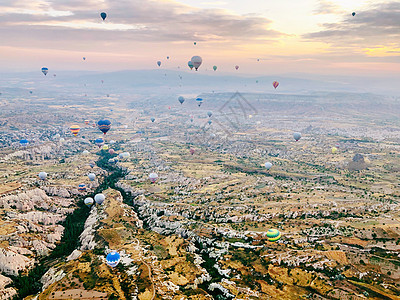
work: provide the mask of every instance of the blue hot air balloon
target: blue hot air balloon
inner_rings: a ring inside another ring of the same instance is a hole
[[[155,118],[153,116],[151,119],[151,122],[154,122],[155,120]]]
[[[26,139],[21,139],[20,141],[20,145],[25,146],[27,146],[29,143],[30,142]]]
[[[86,191],[86,184],[82,183],[83,184],[79,184],[78,187],[78,191],[82,192]]]
[[[104,22],[105,18],[106,20],[107,14],[105,12],[101,12],[101,14],[100,15]]]
[[[43,67],[41,70],[44,75],[47,75],[48,71],[48,68],[47,67]]]
[[[111,251],[113,252],[108,253],[106,257],[106,261],[109,266],[113,268],[117,266],[119,263],[121,258],[119,253],[115,251]]]
[[[199,108],[203,102],[203,99],[201,98],[196,98],[196,103],[198,104]]]
[[[182,96],[179,96],[178,100],[182,105],[183,103],[185,100],[186,99]]]
[[[99,148],[103,146],[104,144],[104,140],[101,138],[99,138],[95,140],[95,143]]]
[[[105,134],[110,130],[111,126],[111,122],[108,120],[101,120],[99,121],[98,122],[98,126],[101,131]]]
[[[160,68],[161,64],[161,61],[157,61],[157,64]]]

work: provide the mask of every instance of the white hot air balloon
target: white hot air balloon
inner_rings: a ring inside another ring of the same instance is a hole
[[[104,194],[96,194],[94,198],[94,199],[96,203],[97,204],[101,205],[104,202],[105,198]]]
[[[272,163],[268,162],[265,163],[265,168],[268,170],[270,170],[272,166]]]
[[[199,56],[194,56],[191,58],[191,62],[192,62],[195,69],[197,71],[200,66],[202,63],[202,58]]]
[[[150,173],[149,176],[150,181],[153,183],[154,183],[156,182],[158,178],[158,174],[156,173]]]
[[[88,178],[92,181],[94,181],[96,177],[97,176],[93,173],[89,173],[88,176]]]
[[[38,175],[41,180],[45,180],[47,176],[47,173],[45,172],[40,172]]]
[[[90,197],[86,198],[85,197],[84,203],[86,206],[91,207],[93,205],[94,201],[94,199]]]

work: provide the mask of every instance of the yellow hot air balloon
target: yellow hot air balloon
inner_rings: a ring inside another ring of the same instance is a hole
[[[74,136],[77,136],[80,130],[80,126],[78,125],[72,125],[70,128],[71,131]]]
[[[338,149],[336,147],[332,147],[331,151],[333,155],[334,154],[336,153]]]
[[[274,242],[278,241],[281,237],[281,233],[276,229],[269,229],[266,234],[268,239],[270,242]]]
[[[103,145],[102,149],[104,150],[108,150],[109,148],[109,146],[107,145]]]

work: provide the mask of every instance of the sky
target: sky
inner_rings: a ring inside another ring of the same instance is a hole
[[[0,64],[3,71],[10,72],[35,71],[46,65],[51,71],[72,70],[112,71],[131,69],[154,69],[158,60],[162,61],[161,68],[174,69],[187,67],[187,63],[193,55],[199,55],[204,59],[200,71],[210,70],[216,64],[219,72],[268,75],[301,73],[331,75],[350,75],[380,77],[398,76],[400,72],[400,1],[363,0],[245,0],[118,0],[0,0]],[[103,10],[108,16],[104,22],[99,16]],[[235,71],[235,65],[239,65],[239,70]]]

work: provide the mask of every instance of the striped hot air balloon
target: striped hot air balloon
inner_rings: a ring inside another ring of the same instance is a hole
[[[80,130],[80,126],[78,125],[72,125],[70,128],[71,131],[74,136],[77,136]]]
[[[83,184],[79,184],[78,187],[78,191],[83,192],[87,191],[86,190],[86,184],[82,183]]]
[[[275,81],[273,82],[273,86],[275,89],[279,86],[279,82]]]
[[[97,124],[99,129],[105,134],[110,130],[111,126],[111,122],[108,120],[99,120]]]
[[[266,234],[268,239],[270,242],[274,242],[278,241],[281,237],[281,233],[276,229],[269,229]]]
[[[90,121],[88,120],[84,120],[84,123],[87,125],[89,125]]]
[[[111,251],[113,252],[108,253],[106,257],[106,261],[109,266],[113,268],[117,266],[120,261],[121,258],[119,253],[115,251]]]

